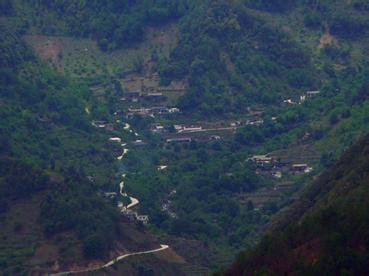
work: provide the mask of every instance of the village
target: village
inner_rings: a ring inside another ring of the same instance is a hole
[[[233,137],[237,130],[245,126],[253,126],[258,127],[264,125],[263,110],[259,109],[246,108],[247,114],[241,118],[220,123],[216,122],[188,122],[188,118],[182,115],[180,108],[176,107],[177,100],[185,93],[186,87],[186,83],[182,81],[173,81],[167,86],[161,86],[159,73],[147,73],[143,75],[129,75],[121,80],[115,81],[113,86],[119,96],[120,108],[113,114],[119,116],[118,123],[123,117],[127,120],[132,120],[135,116],[144,117],[148,117],[153,119],[157,122],[151,124],[150,129],[153,133],[161,135],[166,144],[185,143],[189,143],[193,141],[205,142],[217,141]],[[289,98],[283,101],[282,105],[289,105],[300,104],[320,94],[319,90],[307,91],[296,99]],[[113,125],[103,121],[95,121],[93,125],[113,131]],[[141,139],[138,139],[131,143],[135,146],[143,146],[147,143]],[[277,117],[272,117],[271,120],[277,123]],[[173,123],[168,125],[168,121]]]
[[[314,90],[312,91],[306,91],[305,94],[301,95],[300,95],[298,99],[294,99],[290,98],[283,100],[283,104],[292,105],[301,104],[305,102],[307,100],[314,97],[318,96],[320,93],[320,91],[318,90]]]
[[[161,86],[160,81],[160,76],[156,73],[151,74],[147,74],[143,76],[131,75],[126,77],[115,85],[115,89],[123,93],[119,100],[124,104],[129,104],[142,103],[151,104],[159,102],[163,103],[166,105],[175,104],[178,98],[184,94],[186,89],[186,83],[179,81],[173,81],[167,86]]]
[[[108,138],[112,143],[119,143],[122,147],[122,154],[116,158],[121,161],[128,152],[127,143],[134,147],[148,146],[146,142],[137,132],[133,131],[128,123],[123,123],[124,120],[130,120],[136,117],[151,118],[156,121],[150,125],[148,130],[154,134],[159,135],[165,144],[169,145],[195,142],[210,142],[228,140],[232,138],[238,129],[247,126],[261,127],[264,123],[264,110],[247,108],[247,114],[240,119],[217,122],[187,122],[187,118],[183,117],[180,109],[175,106],[175,101],[186,91],[183,83],[163,87],[159,86],[159,75],[154,74],[143,77],[128,77],[120,82],[123,87],[118,89],[125,91],[119,99],[120,107],[114,114],[116,121],[112,122],[101,120],[92,121],[92,126],[117,134],[116,125],[124,125],[123,129],[134,135],[135,139],[123,143],[119,135]],[[252,195],[240,194],[240,202],[252,202],[258,207],[274,197],[279,198],[283,192],[290,190],[293,185],[290,179],[294,176],[308,174],[313,171],[313,167],[306,162],[295,162],[291,160],[285,160],[275,153],[270,153],[262,155],[254,155],[245,160],[254,164],[256,174],[272,179],[277,184],[272,188],[263,188]],[[117,200],[117,206],[123,215],[129,219],[147,225],[150,217],[139,213],[139,200],[128,195],[124,190],[124,173],[119,192],[105,192],[104,197]],[[297,100],[290,98],[283,101],[283,105],[301,104],[311,98],[319,95],[320,91],[308,91]],[[178,217],[171,206],[171,197],[177,192],[174,190],[163,200],[161,210],[173,218]],[[118,197],[129,198],[130,203],[125,205]],[[161,172],[167,169],[168,165],[161,165],[156,169]],[[278,117],[272,117],[271,121],[276,122]]]
[[[319,161],[320,157],[320,153],[314,146],[307,144],[295,144],[288,148],[278,150],[265,154],[253,155],[246,159],[245,162],[251,162],[254,166],[256,174],[271,180],[270,185],[261,188],[251,193],[239,193],[236,198],[243,204],[247,206],[251,205],[257,210],[280,200],[284,198],[286,194],[290,194],[298,188],[298,178],[310,177],[314,167]]]
[[[314,169],[307,164],[303,163],[292,163],[281,160],[269,154],[263,155],[254,155],[247,160],[254,163],[256,167],[256,173],[259,174],[268,175],[276,179],[280,179],[287,174],[291,175],[308,174]]]

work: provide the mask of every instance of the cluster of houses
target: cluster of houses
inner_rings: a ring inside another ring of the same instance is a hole
[[[230,126],[233,127],[238,127],[250,125],[259,126],[263,124],[264,122],[264,120],[259,118],[256,118],[254,119],[242,121],[237,121],[230,123]]]
[[[301,104],[306,100],[310,98],[314,97],[320,94],[320,91],[318,90],[314,90],[312,91],[308,91],[304,93],[306,94],[301,95],[298,101],[296,101],[290,98],[283,101],[283,103],[291,105],[300,104]]]
[[[212,135],[209,137],[209,141],[218,141],[222,139],[221,136],[217,135]]]
[[[304,102],[306,99],[314,97],[320,94],[320,91],[319,90],[316,90],[312,91],[307,91],[305,94],[305,95],[300,96],[300,103]]]
[[[284,173],[295,174],[293,175],[310,173],[314,169],[307,164],[291,164],[288,162],[283,162],[280,160],[278,160],[268,154],[264,155],[255,155],[248,159],[249,160],[256,164],[257,168],[257,173],[265,173],[270,174],[273,178],[278,179],[282,178],[283,174]]]
[[[123,204],[122,202],[118,202],[118,207],[123,215],[132,221],[137,221],[144,224],[145,225],[147,225],[149,221],[149,216],[147,215],[142,215],[138,214],[138,212],[131,209],[127,209]],[[105,192],[103,196],[109,199],[113,199],[117,197],[117,193],[115,192]]]
[[[223,138],[221,136],[217,135],[211,135],[211,136],[205,139],[199,139],[201,138],[196,139],[191,137],[178,137],[170,138],[166,139],[166,143],[169,144],[178,144],[189,143],[193,141],[198,141],[202,142],[211,141],[219,141]]]
[[[172,132],[184,134],[182,133],[191,133],[205,131],[208,129],[205,129],[201,126],[189,125],[191,126],[179,125],[174,125],[164,126],[158,123],[156,123],[151,125],[151,131],[155,133],[168,133]],[[210,139],[213,140],[215,139]]]
[[[174,127],[177,133],[187,133],[201,131],[203,129],[202,126],[196,126],[192,125],[190,126],[174,125]]]
[[[125,93],[123,97],[120,98],[120,101],[124,101],[137,102],[142,99],[147,101],[154,102],[158,102],[166,100],[166,96],[161,92],[151,92],[143,93],[140,91],[132,91],[134,92]]]
[[[166,100],[167,98],[164,94],[164,92],[181,92],[184,90],[180,89],[180,90],[168,88],[158,88],[157,91],[151,91],[151,90],[148,92],[134,91],[126,93],[124,93],[124,96],[120,97],[120,101],[127,101],[135,103],[140,101],[141,100],[145,100],[151,102],[161,102]]]
[[[249,113],[249,118],[245,120],[240,120],[231,122],[230,125],[230,126],[235,128],[245,126],[251,125],[255,126],[259,126],[263,124],[264,122],[264,120],[262,119],[264,111],[262,110],[252,110],[249,106],[247,109]]]
[[[185,90],[185,84],[180,85],[176,85],[167,87],[159,87],[160,76],[156,73],[152,74],[149,74],[144,77],[136,77],[132,76],[124,81],[127,84],[128,88],[123,97],[120,98],[121,101],[126,101],[137,102],[140,100],[145,100],[149,101],[156,102],[164,101],[167,97],[163,94],[167,92],[174,93],[183,93]]]
[[[198,126],[190,125],[192,126],[179,125],[167,126],[163,126],[159,124],[154,124],[151,126],[151,130],[152,132],[161,133],[171,132],[182,133],[186,133],[197,132],[203,130],[203,128],[202,126]]]
[[[256,165],[257,173],[267,174],[276,179],[281,179],[284,174],[305,174],[310,173],[313,169],[307,164],[294,164],[283,162],[268,154],[263,155],[255,155],[248,159]],[[152,124],[151,131],[157,133],[172,133],[183,134],[186,136],[176,137],[169,137],[165,140],[167,144],[179,144],[192,142],[195,138],[191,137],[191,133],[204,131],[203,126],[199,125],[182,125],[164,126],[160,124]],[[137,102],[142,99],[154,102],[159,102],[165,99],[163,92],[168,92],[172,88],[152,88],[146,87],[142,84],[142,90],[132,91],[128,93],[124,93],[124,97],[120,98],[121,101],[128,101]],[[129,108],[126,114],[126,118],[131,118],[136,115],[143,116],[150,116],[171,114],[180,113],[179,109],[175,107],[158,106],[150,107]],[[136,211],[130,208],[125,207],[122,202],[118,202],[118,206],[124,216],[133,221],[137,221],[145,225],[149,223],[149,215],[141,215]],[[263,125],[262,112],[254,112],[252,118],[241,121],[235,121],[230,123],[230,128],[236,128],[249,125],[256,126]],[[290,98],[283,101],[287,104],[300,104],[309,98],[319,95],[320,91],[308,91],[300,97],[299,101],[295,101]],[[162,211],[167,213],[172,218],[178,217],[171,209],[171,201],[169,198],[177,192],[174,189],[169,195],[168,199],[163,202],[162,207]],[[92,121],[92,125],[97,128],[109,129],[114,130],[113,125],[105,121]],[[143,146],[147,144],[140,139],[131,142],[133,146]],[[117,197],[117,192],[105,192],[105,197],[113,199]],[[222,139],[217,135],[212,135],[207,139],[210,141],[217,141]],[[112,137],[108,139],[113,142],[122,143],[121,138],[117,137]],[[162,165],[157,167],[158,172],[167,169],[167,165]],[[115,115],[122,114],[122,111],[117,111]],[[124,129],[129,129],[129,125]],[[275,116],[272,120],[276,120]]]
[[[313,170],[311,166],[310,168],[307,164],[293,164],[292,167],[292,171],[296,173],[309,173]]]
[[[105,129],[110,131],[114,131],[114,125],[105,121],[99,120],[101,121],[93,121],[91,122],[92,126],[97,127],[95,128]]]
[[[139,213],[135,211],[130,209],[122,208],[122,214],[130,220],[133,221],[137,221],[145,225],[147,225],[149,221],[149,216],[147,215],[143,215],[137,214]]]
[[[171,131],[171,127],[169,126],[164,126],[158,123],[156,123],[151,125],[150,130],[154,133],[161,133],[161,134],[170,132]]]
[[[127,118],[131,118],[135,115],[144,116],[149,116],[162,115],[178,113],[181,111],[178,108],[174,107],[169,107],[159,106],[157,107],[153,107],[147,108],[143,107],[137,108],[129,108],[126,116]]]
[[[145,79],[147,79],[151,81],[154,80],[155,82],[159,82],[160,78],[161,77],[157,74],[153,74],[146,77],[147,78],[143,77],[136,78],[132,76],[131,77],[131,78],[125,80],[126,83],[130,83],[137,84],[133,86],[136,86],[135,90],[131,90],[124,93],[124,96],[119,99],[122,101],[126,101],[137,102],[141,99],[143,99],[151,101],[160,101],[165,99],[165,96],[160,92],[156,92],[155,88],[153,87],[149,87],[145,85]]]

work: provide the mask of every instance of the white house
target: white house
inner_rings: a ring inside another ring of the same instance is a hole
[[[121,143],[121,138],[117,137],[113,137],[109,138],[109,141]]]

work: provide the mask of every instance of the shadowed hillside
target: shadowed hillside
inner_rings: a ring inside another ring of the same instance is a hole
[[[301,198],[280,215],[281,218],[269,233],[254,250],[247,251],[240,254],[238,261],[224,274],[229,275],[286,275],[298,274],[319,275],[338,274],[353,275],[368,275],[369,247],[369,227],[368,223],[369,219],[367,194],[369,190],[368,182],[369,152],[369,138],[368,136],[343,154],[339,161],[335,164],[307,189]]]

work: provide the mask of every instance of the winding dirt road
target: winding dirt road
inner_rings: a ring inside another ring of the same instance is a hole
[[[116,258],[101,266],[75,271],[69,271],[50,274],[52,276],[56,276],[69,275],[81,273],[92,272],[102,269],[107,268],[124,259],[131,256],[139,255],[150,254],[168,249],[169,247],[170,246],[166,245],[161,244],[159,248],[151,250],[129,253],[119,256]]]
[[[127,154],[129,150],[125,148],[124,147],[122,155],[117,157],[117,158],[120,162],[126,154]]]
[[[139,255],[150,254],[164,250],[168,249],[169,247],[170,246],[161,244],[159,248],[151,250],[129,253],[122,255],[121,255],[105,264],[101,266],[79,270],[62,272],[51,274],[49,275],[56,276],[69,275],[81,273],[93,272],[102,269],[107,268],[113,265],[121,260],[131,256]],[[119,185],[120,185],[120,194],[125,197],[129,197],[130,201],[132,202],[125,207],[123,207],[125,210],[133,207],[139,204],[139,200],[135,198],[129,196],[123,191],[124,189],[124,180],[123,180],[122,180]],[[124,156],[128,153],[128,149],[124,147],[127,145],[125,143],[121,145],[123,149],[123,152],[121,156],[117,157],[118,160],[122,160]],[[126,123],[124,129],[132,131],[130,128],[130,125]],[[126,176],[126,174],[123,174],[122,177],[124,179]],[[136,136],[140,136],[136,133],[135,134]]]
[[[121,181],[119,185],[120,185],[120,194],[125,197],[129,197],[129,198],[131,202],[132,203],[128,204],[125,208],[124,206],[125,209],[129,209],[139,204],[139,200],[133,197],[127,195],[127,193],[123,192],[124,186],[124,181]],[[123,174],[122,177],[125,178],[126,174]]]

